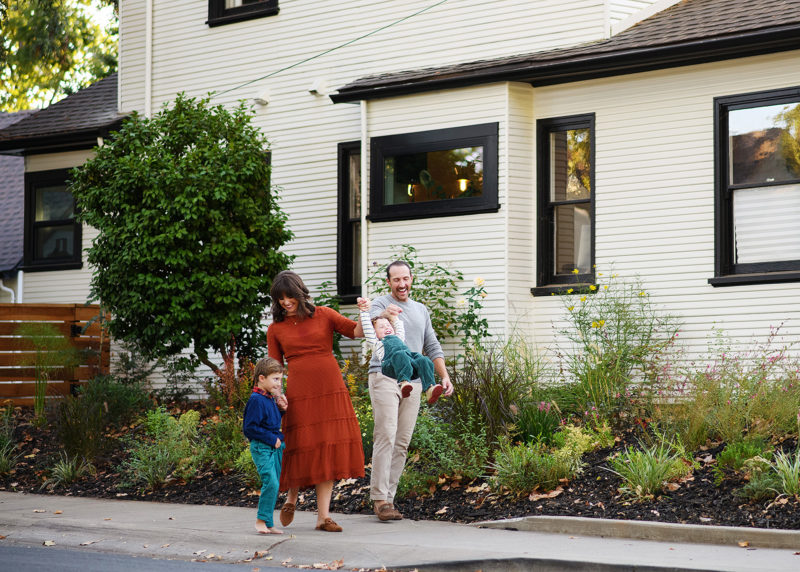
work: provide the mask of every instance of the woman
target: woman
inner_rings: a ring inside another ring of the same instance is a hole
[[[286,527],[292,520],[300,488],[315,486],[318,512],[316,529],[331,532],[341,532],[341,527],[330,518],[329,508],[334,480],[364,476],[364,459],[360,429],[339,366],[332,353],[333,333],[337,332],[351,338],[364,336],[362,326],[327,307],[315,307],[310,301],[309,292],[298,274],[284,270],[275,277],[271,290],[273,322],[267,330],[268,354],[282,363],[288,362],[286,395],[289,405],[283,421],[286,446],[280,480],[280,491],[288,490],[287,501],[281,509],[280,521]]]

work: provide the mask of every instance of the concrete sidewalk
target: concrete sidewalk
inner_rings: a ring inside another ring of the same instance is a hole
[[[0,544],[19,546],[40,546],[48,540],[56,547],[168,559],[201,560],[230,563],[246,563],[249,567],[318,565],[344,569],[439,570],[481,570],[485,572],[513,570],[574,570],[701,571],[800,571],[800,532],[727,529],[709,536],[709,527],[620,523],[582,519],[518,519],[491,524],[491,528],[440,522],[402,520],[382,523],[370,515],[333,515],[345,531],[339,534],[314,531],[315,514],[297,511],[295,520],[283,536],[261,536],[254,533],[255,509],[243,508],[156,503],[0,492]],[[628,537],[642,536],[650,540],[601,537],[606,531]],[[687,543],[688,539],[728,543],[720,544]]]

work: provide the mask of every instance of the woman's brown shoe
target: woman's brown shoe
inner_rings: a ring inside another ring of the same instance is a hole
[[[334,521],[330,518],[326,518],[322,523],[315,526],[316,530],[320,530],[328,532],[341,532],[343,528]]]
[[[294,503],[290,503],[286,502],[281,508],[279,518],[281,523],[284,527],[289,525],[293,520],[296,505]]]

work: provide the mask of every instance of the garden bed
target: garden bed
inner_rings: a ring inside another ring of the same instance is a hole
[[[740,477],[731,473],[717,486],[712,471],[716,456],[722,449],[721,443],[693,453],[698,466],[688,477],[674,484],[669,492],[653,499],[634,502],[620,493],[621,479],[610,470],[608,456],[638,441],[629,433],[612,448],[587,453],[584,457],[587,465],[582,474],[552,492],[521,495],[493,492],[485,479],[478,478],[466,483],[459,479],[442,478],[428,494],[411,494],[395,503],[406,518],[418,520],[443,520],[466,523],[534,515],[549,515],[781,529],[800,529],[800,503],[797,498],[784,497],[760,502],[747,501],[736,494],[746,482]],[[0,479],[0,490],[43,494],[249,507],[255,509],[258,500],[257,491],[245,484],[239,474],[204,468],[190,482],[171,481],[154,492],[124,485],[125,477],[118,468],[127,453],[121,448],[109,451],[95,463],[98,472],[68,485],[44,486],[50,469],[59,458],[60,446],[48,426],[38,427],[24,421],[15,429],[21,456],[13,472]],[[335,513],[370,514],[368,479],[350,479],[336,484],[331,508]],[[301,496],[300,509],[313,510],[313,492],[307,491]],[[782,444],[787,450],[794,451],[797,443],[792,439]],[[136,430],[130,425],[118,437]],[[118,448],[125,441],[115,438]]]

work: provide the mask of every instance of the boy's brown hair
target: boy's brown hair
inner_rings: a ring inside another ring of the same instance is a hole
[[[254,386],[257,385],[259,377],[262,375],[266,377],[271,374],[284,372],[284,366],[277,360],[273,358],[262,358],[256,363],[253,375],[253,382]]]
[[[388,310],[384,310],[382,313],[371,318],[371,322],[374,326],[376,322],[380,319],[386,319],[390,324],[394,325],[394,316]]]

